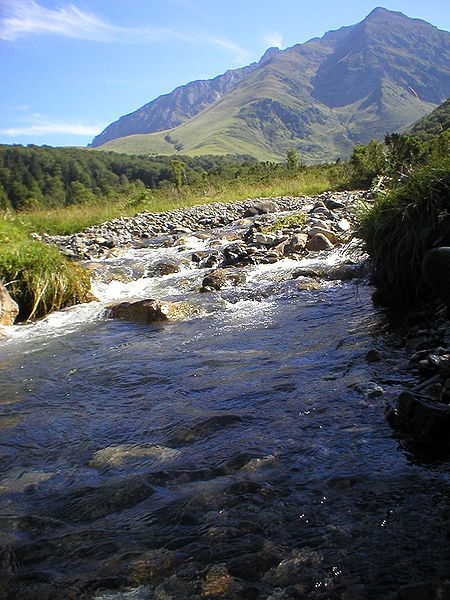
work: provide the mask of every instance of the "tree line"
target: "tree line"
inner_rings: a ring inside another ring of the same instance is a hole
[[[174,158],[167,156],[132,156],[111,152],[94,151],[81,148],[56,148],[45,146],[0,145],[0,210],[30,210],[38,208],[56,208],[89,201],[99,196],[109,196],[113,198],[128,191],[130,187],[155,188],[176,184],[200,181],[209,174],[226,172],[255,162],[251,157],[243,155],[189,157],[185,156]]]

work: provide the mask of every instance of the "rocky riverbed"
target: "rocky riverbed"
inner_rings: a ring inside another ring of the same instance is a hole
[[[322,227],[329,227],[341,234],[349,231],[350,225],[344,225],[342,230],[339,226],[339,222],[349,218],[353,221],[353,213],[352,208],[357,201],[370,199],[372,195],[369,191],[326,193],[314,196],[262,198],[226,204],[216,203],[172,210],[160,213],[141,213],[131,217],[123,217],[89,228],[70,236],[43,236],[43,239],[58,246],[62,252],[76,259],[89,259],[108,256],[113,249],[129,246],[149,243],[152,238],[164,235],[168,236],[165,241],[166,245],[174,244],[184,235],[201,230],[208,230],[223,227],[241,219],[267,215],[283,211],[306,211],[309,215],[311,224],[315,221],[322,221]],[[259,247],[276,246],[276,243],[266,243],[260,242]],[[268,222],[263,218],[263,224]],[[301,228],[302,233],[307,228]]]

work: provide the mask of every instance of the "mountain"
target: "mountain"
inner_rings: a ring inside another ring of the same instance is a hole
[[[281,50],[277,48],[269,48],[259,61],[248,66],[233,70],[229,70],[223,74],[209,80],[198,80],[177,88],[169,94],[165,94],[150,102],[130,114],[123,116],[118,120],[105,128],[103,132],[94,138],[90,146],[96,147],[114,139],[129,135],[155,132],[173,128],[181,124],[197,114],[214,102],[243,79],[248,74],[266,62],[272,56]]]
[[[198,155],[235,153],[252,155],[261,160],[278,160],[285,155],[287,149],[296,148],[305,162],[327,161],[348,155],[354,145],[368,142],[372,138],[382,138],[385,133],[404,127],[429,113],[450,94],[450,34],[422,20],[410,18],[400,13],[376,7],[361,23],[339,29],[284,50],[270,49],[258,63],[226,73],[211,80],[193,82],[151,102],[107,127],[93,142],[93,146],[133,154],[145,153]]]
[[[423,139],[428,140],[450,129],[450,97],[447,100],[435,109],[432,112],[404,130],[403,132],[407,134],[419,137]]]

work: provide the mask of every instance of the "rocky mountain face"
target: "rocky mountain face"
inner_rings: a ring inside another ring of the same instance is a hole
[[[153,101],[109,126],[94,140],[92,145],[127,153],[196,154],[246,153],[265,160],[279,160],[289,148],[297,148],[305,162],[325,161],[347,156],[355,143],[365,143],[372,138],[382,138],[386,132],[398,130],[428,113],[450,95],[450,34],[424,21],[410,18],[400,13],[377,7],[360,23],[334,31],[282,51],[270,48],[258,63],[226,73],[211,80],[193,82]]]
[[[238,83],[248,74],[269,60],[271,56],[281,51],[277,48],[269,48],[259,61],[238,69],[227,71],[223,74],[209,80],[198,80],[177,88],[170,93],[159,97],[131,113],[122,117],[105,128],[103,132],[94,138],[90,146],[97,147],[111,140],[129,135],[155,132],[173,128],[181,124],[197,114],[214,102]]]

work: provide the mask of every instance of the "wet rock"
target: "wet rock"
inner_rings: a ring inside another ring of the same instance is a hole
[[[17,303],[13,300],[8,292],[4,286],[0,282],[0,325],[6,325],[8,326],[13,324],[19,312],[19,307]]]
[[[316,251],[329,250],[333,248],[333,245],[327,237],[321,233],[317,233],[317,234],[310,238],[306,245],[307,250],[312,251]]]
[[[243,422],[242,417],[235,415],[215,415],[201,422],[190,425],[181,426],[176,429],[167,443],[171,446],[180,447],[196,442],[209,436],[216,432]]]
[[[144,479],[132,476],[119,480],[107,481],[96,487],[90,486],[81,487],[70,493],[59,493],[51,497],[47,495],[43,498],[41,510],[43,515],[48,515],[53,518],[72,523],[90,523],[113,513],[119,513],[138,504],[153,494],[154,490]]]
[[[309,268],[300,268],[292,273],[292,279],[295,279],[299,277],[315,278],[319,278],[321,277],[321,273],[317,270]]]
[[[156,299],[147,299],[143,300],[126,301],[107,307],[107,317],[133,321],[141,321],[147,323],[172,320],[177,320],[188,317],[198,313],[198,309],[185,302],[169,302]]]
[[[228,285],[236,286],[245,282],[245,275],[237,269],[221,268],[210,272],[204,277],[200,291],[203,292],[209,292],[215,290],[219,290]]]
[[[380,353],[377,349],[373,348],[374,349],[369,350],[365,356],[365,360],[369,363],[372,363],[380,361],[381,357]]]
[[[401,587],[398,592],[397,600],[450,600],[450,580],[446,580],[442,581],[428,582],[411,584]]]
[[[248,255],[248,252],[246,244],[242,242],[242,243],[231,244],[224,249],[224,266],[229,265],[234,265],[239,263],[246,259]]]
[[[323,273],[325,277],[330,280],[334,280],[349,281],[356,278],[362,278],[368,276],[368,265],[366,262],[358,263],[351,263],[347,262],[339,265],[333,266]]]
[[[157,445],[144,445],[122,444],[123,445],[110,446],[98,450],[94,455],[92,459],[88,464],[92,468],[119,467],[126,461],[130,459],[152,457],[161,462],[172,460],[179,455],[179,451],[168,447]]]
[[[320,573],[320,568],[322,560],[319,554],[304,548],[302,551],[294,552],[292,557],[286,559],[281,562],[275,567],[269,570],[263,577],[263,581],[277,587],[283,587],[297,584],[299,582],[304,582],[311,586],[317,579]]]
[[[154,596],[155,600],[203,600],[203,597],[197,591],[197,587],[194,583],[177,576],[173,576],[159,585],[154,592]]]
[[[202,261],[210,255],[210,253],[206,251],[200,251],[192,253],[191,258],[192,262],[196,263],[200,263]]]
[[[400,395],[397,401],[396,409],[389,412],[387,416],[388,420],[392,426],[411,434],[419,441],[429,444],[449,444],[450,440],[450,406],[421,394],[408,391],[404,391]]]
[[[132,569],[131,580],[134,585],[143,585],[151,583],[155,584],[172,571],[178,562],[178,558],[175,553],[164,548],[150,550],[140,556],[137,560],[133,561],[131,568]]]
[[[239,600],[240,596],[239,594],[242,588],[241,584],[233,577],[229,573],[225,566],[219,565],[210,568],[202,584],[202,596],[226,600]]]
[[[162,259],[151,266],[148,273],[148,276],[164,276],[170,274],[176,273],[180,271],[180,264],[173,260],[167,259]]]
[[[323,284],[319,281],[316,279],[305,279],[299,282],[298,282],[297,286],[296,286],[299,291],[311,291],[321,289]]]

